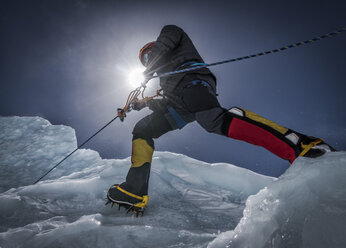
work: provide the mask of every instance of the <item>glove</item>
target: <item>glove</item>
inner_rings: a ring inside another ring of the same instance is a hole
[[[139,111],[147,106],[146,102],[144,101],[135,101],[134,103],[133,101],[132,108],[134,110]]]
[[[166,104],[164,103],[164,99],[152,99],[148,101],[147,100],[147,105],[149,108],[151,110],[155,112],[165,112],[166,108]]]

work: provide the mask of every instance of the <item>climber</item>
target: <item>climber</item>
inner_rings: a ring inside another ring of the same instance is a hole
[[[206,131],[246,142],[263,147],[283,159],[288,160],[291,164],[298,156],[311,157],[318,157],[334,149],[321,139],[308,136],[282,126],[248,110],[237,107],[226,109],[220,106],[216,92],[216,78],[207,67],[186,73],[160,78],[160,85],[163,91],[163,99],[154,99],[144,102],[134,102],[133,109],[138,111],[148,106],[153,112],[139,121],[135,126],[133,132],[131,166],[124,183],[114,185],[108,190],[107,197],[110,203],[117,204],[137,213],[142,213],[149,200],[148,193],[148,187],[151,163],[155,145],[153,140],[172,130],[181,129],[190,122],[197,121]],[[148,77],[156,73],[160,74],[193,66],[205,64],[203,60],[188,36],[182,29],[174,25],[168,25],[163,27],[157,40],[146,44],[140,51],[139,57],[141,62],[146,68],[144,74]]]

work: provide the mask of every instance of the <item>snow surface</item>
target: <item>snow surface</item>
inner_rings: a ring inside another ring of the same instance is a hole
[[[38,117],[0,117],[0,247],[197,247],[346,247],[346,152],[331,153],[317,159],[299,159],[277,180],[225,163],[209,164],[178,154],[166,152],[155,152],[149,189],[150,200],[143,218],[137,218],[124,212],[104,205],[107,190],[110,185],[124,181],[131,159],[102,160],[96,151],[80,149],[38,184],[32,185],[34,181],[77,146],[74,130],[70,127],[51,125],[48,121]]]

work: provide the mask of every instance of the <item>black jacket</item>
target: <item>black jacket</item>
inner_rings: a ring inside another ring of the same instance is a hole
[[[152,48],[149,59],[147,71],[157,72],[159,74],[176,70],[177,68],[182,69],[186,67],[179,67],[187,62],[192,61],[200,63],[204,63],[204,62],[187,34],[180,28],[174,25],[168,25],[163,27],[158,38]],[[215,77],[208,68],[204,68],[191,72],[178,74],[161,78],[160,79],[160,86],[162,87],[164,95],[173,100],[173,98],[179,97],[183,88],[190,82],[194,80],[203,80],[208,82],[216,92],[216,81]]]

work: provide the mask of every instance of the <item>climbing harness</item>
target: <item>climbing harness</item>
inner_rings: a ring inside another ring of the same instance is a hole
[[[147,84],[151,79],[164,77],[177,74],[188,72],[200,69],[223,64],[239,61],[252,58],[274,53],[280,52],[288,49],[311,43],[322,39],[329,38],[346,31],[346,28],[342,28],[342,29],[323,35],[307,40],[295,43],[279,48],[246,56],[236,58],[217,62],[208,64],[204,63],[193,63],[187,65],[191,66],[182,70],[180,65],[175,71],[150,76],[146,78],[144,82],[141,83],[141,86],[137,87],[135,90],[131,91],[127,99],[125,106],[117,109],[117,116],[115,117],[89,138],[80,145],[73,151],[64,158],[37,180],[34,184],[38,183],[41,180],[54,169],[83,146],[94,137],[114,121],[118,118],[122,121],[124,121],[127,112],[130,112],[134,103],[137,102],[146,102],[159,96],[162,96],[161,91],[163,90],[157,90],[157,92],[154,96],[148,97],[144,97],[144,93]],[[302,156],[312,147],[306,147],[300,156]],[[137,98],[141,95],[142,99]]]

